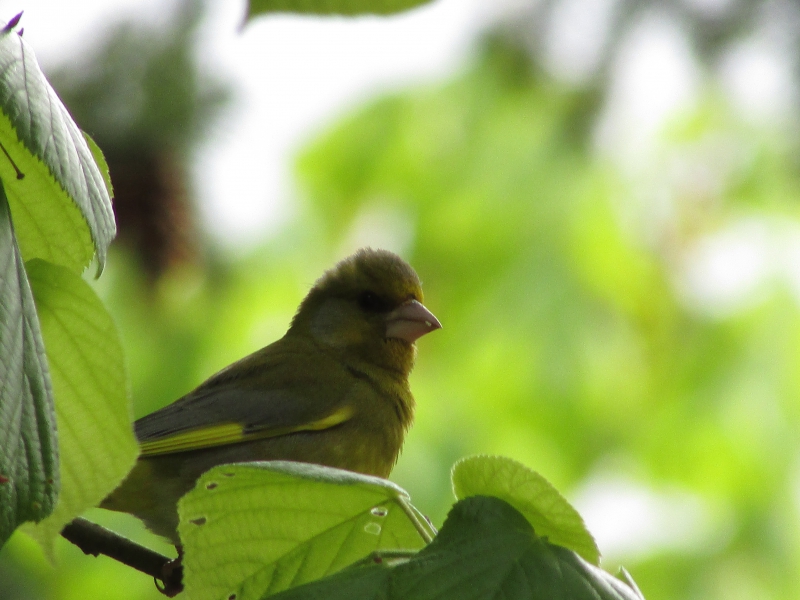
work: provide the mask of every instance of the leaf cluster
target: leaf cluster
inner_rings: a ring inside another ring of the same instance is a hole
[[[41,72],[32,50],[15,31],[16,19],[0,30],[0,217],[0,256],[3,260],[0,287],[0,447],[0,545],[24,521],[38,522],[30,530],[49,553],[62,526],[88,507],[96,505],[130,468],[137,453],[129,422],[129,407],[122,351],[111,318],[81,274],[95,255],[98,275],[103,269],[108,246],[115,234],[109,176],[99,148],[79,130]]]
[[[473,598],[544,599],[548,598],[636,600],[641,597],[634,584],[620,581],[597,567],[600,553],[578,514],[543,477],[514,461],[500,457],[477,456],[460,461],[453,469],[454,490],[458,500],[438,534],[413,505],[405,491],[385,480],[319,466],[285,462],[245,463],[216,467],[205,474],[179,504],[187,596],[197,600],[285,598]]]

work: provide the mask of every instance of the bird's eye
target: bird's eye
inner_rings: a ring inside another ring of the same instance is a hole
[[[358,301],[359,305],[363,310],[371,312],[376,312],[384,309],[384,302],[374,292],[366,291],[359,294]]]

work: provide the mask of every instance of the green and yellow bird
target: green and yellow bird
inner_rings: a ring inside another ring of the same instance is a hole
[[[397,460],[406,431],[412,423],[415,405],[407,380],[415,359],[415,340],[442,325],[424,305],[419,277],[409,265],[396,255],[385,250],[362,249],[322,275],[302,302],[283,338],[221,370],[181,399],[135,422],[135,432],[141,447],[140,459],[123,483],[100,504],[103,508],[130,513],[143,520],[149,529],[178,545],[176,504],[203,472],[218,464],[260,460],[286,460],[315,463],[387,478]]]

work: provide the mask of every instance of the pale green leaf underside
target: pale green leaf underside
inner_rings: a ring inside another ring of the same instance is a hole
[[[121,482],[136,460],[138,448],[132,429],[123,351],[113,321],[92,289],[82,278],[68,269],[36,259],[26,264],[44,338],[56,404],[56,413],[61,454],[61,492],[54,513],[38,525],[26,528],[42,545],[46,553],[52,551],[54,541],[65,524],[89,508],[94,507]]]
[[[184,547],[184,581],[187,597],[193,600],[215,600],[235,594],[238,600],[258,599],[266,593],[274,593],[333,573],[379,549],[418,549],[426,545],[408,514],[408,496],[402,489],[385,480],[315,465],[279,462],[245,463],[216,467],[202,476],[194,490],[179,501],[179,534]]]
[[[599,564],[600,554],[595,541],[587,529],[580,515],[554,487],[540,474],[509,458],[497,456],[475,456],[463,459],[454,465],[452,475],[454,491],[458,499],[479,495],[494,496],[506,501],[523,514],[539,536],[547,537],[550,542],[572,550],[591,563]]]
[[[89,264],[96,250],[100,270],[104,263],[108,246],[115,235],[115,227],[110,198],[103,176],[84,137],[43,75],[31,48],[13,31],[0,32],[0,143],[6,151],[0,154],[0,176],[5,186],[23,259],[41,258],[80,272]]]
[[[58,450],[52,394],[43,344],[33,298],[16,242],[7,203],[0,184],[0,478],[0,547],[17,526],[25,521],[42,519],[52,512],[58,493]]]
[[[250,0],[248,10],[248,20],[262,13],[279,12],[287,12],[317,14],[325,15],[329,14],[348,15],[371,14],[391,14],[407,10],[430,2],[430,0]]]

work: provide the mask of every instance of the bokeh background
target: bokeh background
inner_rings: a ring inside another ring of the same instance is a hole
[[[440,525],[452,501],[448,471],[457,458],[476,453],[503,453],[544,474],[578,507],[598,540],[607,570],[626,565],[648,599],[800,599],[800,154],[798,149],[800,9],[792,0],[505,0],[440,0],[400,16],[349,20],[273,16],[241,27],[244,2],[40,2],[0,2],[0,19],[24,9],[25,36],[78,122],[104,149],[111,168],[120,233],[104,275],[95,285],[117,321],[127,354],[134,410],[138,417],[183,395],[214,371],[281,336],[301,298],[324,269],[363,244],[395,249],[414,265],[424,281],[426,301],[445,329],[421,340],[412,385],[418,401],[417,420],[392,479],[410,491],[414,503]],[[160,599],[150,579],[104,558],[88,558],[62,540],[55,568],[29,539],[17,532],[0,554],[0,599]],[[167,553],[170,549],[131,519],[96,510],[87,516]]]

